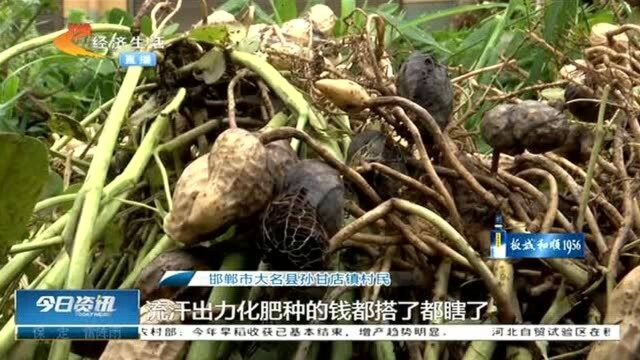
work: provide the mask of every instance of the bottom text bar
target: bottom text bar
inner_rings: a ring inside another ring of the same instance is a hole
[[[214,340],[237,341],[289,341],[312,340],[322,341],[327,340],[363,341],[386,340],[431,340],[454,341],[477,340],[510,341],[575,341],[620,340],[620,325],[440,325],[436,326],[426,325],[140,325],[140,339],[149,340]]]

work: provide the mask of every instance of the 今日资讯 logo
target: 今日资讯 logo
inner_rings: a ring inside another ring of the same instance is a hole
[[[38,297],[36,304],[40,312],[73,313],[78,316],[90,316],[101,317],[108,316],[115,311],[115,297],[102,295],[92,296],[58,296],[46,295]]]

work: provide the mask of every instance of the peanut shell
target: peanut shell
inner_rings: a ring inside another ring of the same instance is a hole
[[[204,181],[202,172],[203,164],[201,158],[197,159],[198,164],[192,169],[187,168],[181,176],[174,193],[174,207],[165,220],[165,232],[175,240],[185,243],[194,242],[199,235],[213,232],[236,221],[250,217],[263,208],[273,194],[274,182],[268,171],[267,150],[257,137],[244,129],[229,129],[219,135],[208,156],[208,177]]]
[[[296,62],[295,58],[312,59],[312,53],[310,49],[304,47],[291,42],[286,43],[274,43],[269,45],[268,60],[270,64],[279,70],[290,70]]]
[[[208,181],[208,155],[204,155],[199,157],[188,165],[184,170],[177,182],[174,190],[173,199],[173,208],[164,220],[164,229],[165,233],[175,240],[186,242],[190,242],[199,235],[206,232],[207,224],[197,218],[203,215],[196,209],[203,206],[201,194],[206,190]]]
[[[284,22],[282,25],[281,30],[285,37],[288,42],[292,42],[298,45],[305,47],[309,45],[309,41],[312,29],[312,25],[311,22],[301,18],[297,18]]]
[[[569,132],[570,126],[565,116],[558,110],[546,104],[533,100],[528,100],[515,104],[502,104],[485,113],[481,126],[481,132],[484,139],[495,150],[511,155],[521,154],[525,149],[533,153],[541,153],[555,149],[563,145]]]
[[[344,185],[339,173],[333,168],[318,160],[303,160],[287,169],[283,190],[269,204],[263,213],[262,222],[263,236],[258,239],[258,246],[262,253],[264,259],[273,269],[284,270],[314,270],[325,269],[326,265],[324,256],[328,245],[328,238],[336,233],[342,226],[343,219]]]
[[[598,23],[593,25],[589,37],[589,41],[592,46],[608,46],[608,40],[606,34],[611,31],[616,30],[619,28],[618,26],[613,24],[607,23]],[[625,32],[614,36],[613,37],[619,50],[624,50],[628,48],[629,39]]]
[[[588,360],[608,359],[615,355],[615,360],[630,360],[639,358],[640,350],[640,298],[638,295],[640,292],[640,265],[628,273],[614,289],[611,294],[611,297],[607,306],[607,312],[604,319],[604,324],[619,324],[621,341],[601,341],[596,343],[589,353]]]
[[[454,95],[453,86],[449,78],[447,67],[436,60],[431,54],[425,53],[415,52],[408,57],[402,64],[398,72],[396,79],[396,83],[398,95],[409,99],[427,110],[442,130],[449,122],[453,109]],[[423,134],[429,134],[428,129],[424,128],[419,122],[417,125]]]
[[[315,82],[315,86],[319,89],[326,98],[341,109],[348,112],[353,111],[358,111],[364,108],[370,97],[364,87],[353,81],[345,79],[322,79]]]
[[[216,10],[209,15],[208,14],[207,21],[207,25],[217,25],[230,24],[237,23],[235,16],[228,12],[223,10]],[[200,21],[193,26],[198,27],[203,25],[202,21]]]
[[[316,4],[309,9],[308,17],[312,24],[315,30],[316,30],[325,36],[330,36],[333,32],[336,22],[336,17],[331,8],[326,5],[322,4]]]
[[[229,129],[222,133],[215,142],[209,154],[209,187],[205,193],[210,199],[215,219],[211,219],[213,231],[230,222],[251,216],[264,207],[271,197],[273,193],[274,182],[268,172],[267,151],[265,147],[255,135],[243,129]]]

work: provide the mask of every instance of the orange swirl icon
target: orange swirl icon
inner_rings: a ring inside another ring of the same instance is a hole
[[[98,58],[102,58],[104,55],[93,52],[86,49],[75,44],[75,41],[82,39],[91,35],[92,31],[90,24],[86,23],[79,23],[77,24],[69,24],[68,31],[53,40],[53,45],[61,51],[67,54],[75,56],[81,56]]]

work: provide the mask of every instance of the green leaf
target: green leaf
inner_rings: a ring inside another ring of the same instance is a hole
[[[526,82],[533,84],[542,81],[546,82],[551,80],[552,77],[550,68],[554,65],[545,61],[534,61],[531,66],[529,70],[529,78]],[[535,55],[534,59],[549,59],[553,56],[546,49],[540,48],[536,48],[532,51]]]
[[[389,341],[376,341],[374,344],[374,358],[378,360],[395,360],[396,358],[394,351],[394,347],[393,342]]]
[[[113,61],[105,59],[100,59],[98,64],[96,67],[96,73],[102,75],[109,75],[115,73],[117,69],[116,68]]]
[[[56,172],[49,170],[47,180],[45,185],[43,188],[38,200],[39,201],[56,196],[61,195],[64,189],[63,179]]]
[[[288,0],[272,0],[272,6],[275,14],[280,23],[293,19],[297,17],[297,10],[296,1]]]
[[[335,35],[339,37],[345,34],[346,30],[346,25],[344,21],[356,8],[356,0],[341,0],[340,3],[341,7],[340,18],[338,21],[334,30]]]
[[[479,58],[483,50],[483,46],[490,37],[498,21],[494,16],[492,18],[473,30],[460,44],[454,55],[452,56],[451,63],[459,63],[469,69],[473,63]]]
[[[222,77],[226,69],[226,63],[224,53],[217,48],[213,48],[204,55],[196,62],[195,66],[198,73],[194,74],[195,78],[205,82],[207,85],[215,83]]]
[[[246,6],[249,2],[249,0],[230,0],[225,2],[216,9],[219,10],[226,11],[233,14],[236,14]]]
[[[179,28],[179,24],[178,23],[174,23],[165,27],[161,34],[164,36],[170,36],[176,33]]]
[[[411,20],[404,23],[400,25],[400,29],[403,29],[412,26],[422,25],[428,22],[439,19],[443,18],[457,15],[462,14],[467,12],[490,9],[497,8],[502,8],[507,7],[507,4],[501,3],[482,3],[484,4],[468,5],[464,5],[424,15]]]
[[[85,17],[86,15],[84,11],[80,9],[71,9],[68,14],[67,17],[67,22],[70,23],[81,23],[85,22]]]
[[[132,26],[134,21],[133,17],[127,12],[119,8],[115,8],[110,10],[107,14],[107,21],[112,24],[119,24],[128,26]]]
[[[26,226],[48,176],[48,155],[46,146],[35,138],[11,133],[0,133],[0,254],[4,254],[7,248],[21,240],[26,230]]]
[[[73,183],[75,184],[71,184],[64,190],[63,194],[74,194],[78,193],[81,188],[83,184],[81,183]]]
[[[226,45],[229,41],[229,34],[226,26],[221,24],[211,25],[203,26],[193,29],[189,34],[189,38],[194,40],[208,43],[216,45]]]
[[[104,251],[111,256],[115,256],[119,254],[124,239],[124,235],[121,227],[118,222],[110,222],[105,229],[103,237],[104,243]]]
[[[559,43],[561,39],[566,39],[566,30],[570,27],[576,16],[579,5],[579,0],[564,0],[562,1],[552,1],[544,8],[543,31],[544,39],[551,44],[555,44]]]
[[[505,30],[506,22],[509,20],[513,10],[512,3],[511,2],[506,11],[495,16],[496,20],[497,20],[496,25],[493,30],[491,36],[486,43],[482,53],[474,65],[474,68],[477,69],[484,67],[486,65],[492,65],[497,58],[497,52],[496,47]]]
[[[152,34],[152,23],[150,17],[151,16],[145,15],[140,20],[140,27],[141,31],[145,36],[150,37]]]
[[[608,23],[613,23],[616,21],[615,16],[610,8],[605,8],[607,9],[602,9],[588,16],[587,20],[590,26],[594,24],[605,22]],[[638,17],[635,11],[632,17]],[[637,23],[637,21],[633,21],[630,23]]]
[[[432,35],[425,31],[415,26],[411,26],[413,27],[406,28],[401,31],[402,35],[409,39],[413,45],[419,48],[424,49],[424,48],[428,49],[435,50],[444,54],[451,54],[451,51],[434,39]],[[391,17],[384,17],[393,25],[399,25],[396,20]],[[388,46],[392,46],[395,41],[396,40],[389,42]]]
[[[274,22],[273,16],[269,14],[261,7],[257,4],[254,4],[255,8],[255,12],[254,15],[256,20],[259,20],[256,22],[261,22],[271,24],[275,23]]]
[[[161,172],[157,166],[148,166],[145,172],[144,176],[148,183],[151,190],[155,192],[160,192],[164,190],[164,185]]]
[[[192,30],[189,35],[189,38],[199,41],[204,42],[223,47],[236,46],[246,38],[247,32],[246,28],[241,23],[236,23],[232,24],[218,24],[202,26]]]
[[[70,86],[66,89],[71,90],[77,90],[81,89],[88,83],[92,80],[93,76],[93,74],[88,71],[81,71],[79,68],[77,72],[71,79]]]
[[[14,76],[3,82],[2,92],[0,99],[0,103],[4,103],[10,100],[15,97],[18,92],[20,81],[19,77]]]
[[[72,137],[81,141],[86,142],[88,138],[81,124],[77,121],[67,116],[60,116],[53,113],[48,122],[50,129],[56,133]]]
[[[237,48],[237,50],[246,52],[250,53],[254,53],[258,51],[260,47],[260,38],[259,36],[256,36],[252,37],[246,37],[238,43]]]
[[[19,77],[13,76],[3,82],[2,91],[0,94],[0,103],[3,107],[4,116],[1,118],[11,118],[13,114],[13,99],[17,96],[19,87],[20,81]]]

